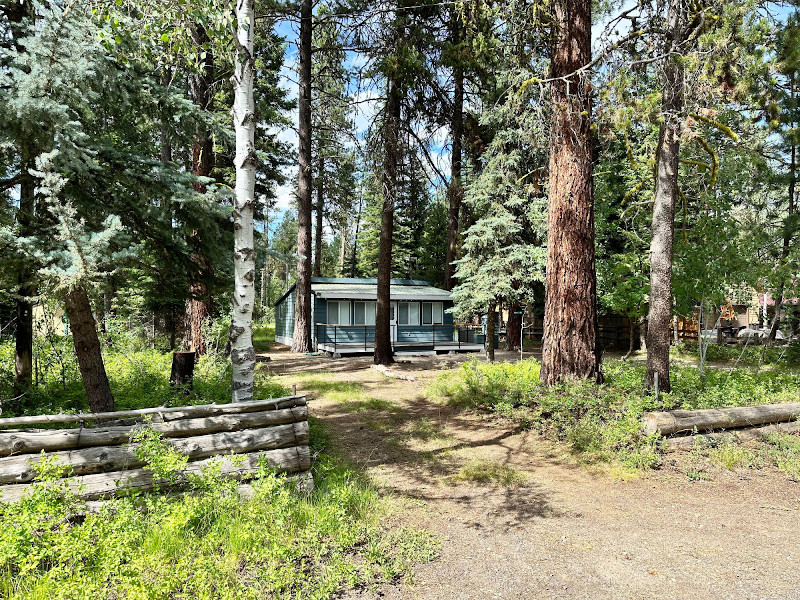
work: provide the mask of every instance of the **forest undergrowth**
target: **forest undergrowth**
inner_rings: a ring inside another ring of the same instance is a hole
[[[576,381],[564,383],[549,389],[541,385],[539,363],[534,358],[515,363],[485,363],[475,360],[462,364],[461,368],[440,375],[427,391],[429,398],[465,408],[477,409],[536,431],[548,438],[566,444],[572,454],[584,463],[614,463],[631,470],[657,469],[663,464],[665,452],[664,437],[644,433],[640,424],[644,412],[680,409],[698,409],[797,401],[800,394],[800,375],[786,363],[755,364],[745,359],[735,368],[707,368],[702,376],[695,366],[672,364],[671,393],[662,393],[657,397],[643,390],[644,364],[612,359],[604,362],[605,383],[598,386],[588,382]],[[695,462],[708,462],[726,469],[774,466],[796,479],[800,477],[800,438],[787,434],[771,435],[755,448],[742,446],[727,438],[716,444],[698,441],[692,451]]]

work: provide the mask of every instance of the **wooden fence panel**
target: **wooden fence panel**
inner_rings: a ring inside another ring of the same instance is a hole
[[[10,502],[19,500],[35,478],[35,465],[44,459],[56,461],[68,485],[80,499],[91,500],[107,497],[133,490],[143,491],[185,484],[191,475],[199,475],[212,460],[222,460],[222,474],[239,479],[255,475],[261,461],[282,473],[303,473],[310,468],[308,413],[304,395],[284,398],[234,404],[170,407],[108,413],[76,415],[62,414],[0,419],[0,428],[30,424],[81,423],[78,428],[50,430],[0,430],[0,500]],[[149,427],[163,435],[168,443],[189,458],[187,466],[175,482],[158,481],[137,457],[130,439],[136,428]],[[118,423],[85,427],[86,421]],[[128,423],[130,419],[139,419],[135,424]]]

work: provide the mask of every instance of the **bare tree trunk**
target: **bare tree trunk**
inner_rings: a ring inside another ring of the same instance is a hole
[[[30,257],[26,257],[18,274],[18,283],[16,307],[15,354],[14,387],[17,394],[21,394],[31,387],[33,372],[33,306],[32,299],[36,294],[37,290],[33,281],[36,269]],[[17,214],[18,232],[20,236],[28,236],[35,220],[35,181],[29,170],[34,167],[35,150],[26,139],[20,146],[20,172],[21,176],[19,206]],[[22,24],[28,19],[33,20],[34,16],[33,4],[28,0],[22,0],[11,4],[6,9],[6,14],[12,26],[12,42],[15,47],[20,48],[20,41],[24,36]]]
[[[374,354],[373,359],[374,363],[387,365],[393,362],[390,325],[390,289],[392,265],[393,220],[397,189],[398,141],[398,133],[400,118],[400,97],[398,84],[394,79],[390,79],[386,107],[386,114],[383,133],[384,137],[384,154],[382,179],[383,199],[379,245],[379,255]]]
[[[95,320],[93,316],[89,299],[84,287],[77,287],[65,295],[65,306],[79,367],[89,406],[92,412],[108,412],[114,410],[114,400],[104,366]]]
[[[350,277],[354,279],[356,272],[357,252],[358,246],[358,238],[360,230],[360,222],[363,203],[363,199],[359,193],[359,204],[356,219],[352,252],[350,273]]]
[[[546,294],[543,345],[542,380],[546,385],[553,385],[564,379],[585,378],[597,381],[602,380],[596,306],[596,295],[594,205],[592,175],[591,103],[588,72],[576,72],[591,61],[591,0],[554,0],[554,49],[551,64],[551,76],[557,78],[551,85],[552,110],[550,143],[547,262],[546,267]]]
[[[316,221],[314,235],[314,256],[313,275],[318,277],[321,276],[321,262],[323,234],[324,198],[323,178],[322,175],[324,168],[324,159],[320,149],[318,160],[318,166],[317,197],[317,201],[315,209],[315,217]]]
[[[789,255],[791,244],[791,240],[794,234],[794,225],[791,217],[795,210],[795,194],[797,163],[796,156],[797,146],[793,143],[791,147],[790,170],[790,176],[788,190],[788,204],[787,211],[788,215],[784,225],[783,242],[781,256],[781,266],[785,265],[787,259]],[[769,333],[767,343],[771,344],[775,340],[779,324],[779,315],[782,309],[784,303],[785,279],[782,279],[780,283],[778,293],[776,297],[775,314]],[[791,98],[794,102],[795,94],[794,83],[792,80],[790,91]],[[792,130],[794,130],[795,124],[793,121],[790,125]]]
[[[684,99],[683,90],[684,70],[679,58],[669,56],[663,70],[662,122],[657,153],[656,180],[654,198],[650,255],[650,292],[648,322],[646,387],[652,390],[656,372],[658,376],[659,391],[670,392],[669,352],[670,346],[669,330],[672,313],[672,301],[671,286],[674,230],[674,213],[678,192],[678,175],[681,133],[684,117]],[[669,6],[670,40],[673,47],[682,40],[683,6],[682,0],[672,0]]]
[[[311,227],[312,199],[312,171],[311,167],[312,155],[311,97],[312,89],[311,81],[312,39],[312,0],[300,0],[300,33],[299,54],[300,62],[299,85],[299,127],[298,224],[298,240],[297,249],[298,255],[294,330],[291,351],[303,353],[312,351],[311,300],[312,250]]]
[[[236,137],[236,153],[234,161],[236,169],[234,208],[234,283],[233,308],[230,335],[232,370],[232,402],[252,401],[254,390],[255,353],[252,342],[252,316],[255,299],[255,258],[253,221],[255,204],[255,177],[257,161],[255,150],[255,105],[253,93],[254,66],[254,0],[236,0],[236,39],[237,55],[235,59],[233,119]]]
[[[464,193],[461,179],[462,171],[463,107],[464,101],[464,73],[460,55],[455,61],[453,70],[454,84],[453,109],[451,124],[452,147],[451,152],[451,178],[448,190],[449,205],[448,210],[448,223],[444,286],[446,290],[452,290],[455,284],[454,277],[455,267],[452,263],[458,256],[459,216]],[[451,33],[453,46],[457,46],[461,41],[461,28],[460,17],[455,9],[451,15]]]
[[[348,231],[347,222],[345,221],[340,227],[340,243],[337,272],[340,277],[344,276],[345,263],[348,238]]]
[[[184,329],[184,343],[188,350],[195,352],[196,359],[206,353],[207,349],[202,327],[211,314],[211,300],[207,283],[210,267],[207,257],[203,255],[199,232],[195,230],[190,233],[189,245],[193,248],[190,292],[185,304]],[[202,25],[196,23],[191,32],[193,43],[197,52],[206,52],[204,64],[197,72],[189,78],[191,96],[194,104],[203,111],[209,111],[212,101],[212,84],[214,76],[214,62],[208,34]],[[210,131],[205,128],[195,134],[192,145],[192,174],[198,177],[209,177],[214,166],[213,139]],[[198,193],[206,193],[206,184],[196,181],[193,186]]]
[[[486,334],[485,345],[485,352],[488,362],[494,362],[495,358],[494,339],[495,335],[496,315],[496,301],[493,299],[489,301],[487,316]]]
[[[506,350],[510,351],[519,349],[521,338],[522,318],[520,302],[513,302],[509,304],[509,313],[508,320],[506,324]]]

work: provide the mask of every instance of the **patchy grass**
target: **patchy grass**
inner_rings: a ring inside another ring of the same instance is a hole
[[[473,460],[464,465],[456,474],[450,477],[450,480],[454,482],[469,482],[481,484],[496,484],[506,487],[522,484],[525,480],[524,474],[509,465],[493,461],[485,460]]]
[[[271,346],[275,340],[275,323],[270,323],[268,324],[254,324],[253,329],[253,344],[255,351],[263,353],[269,351]]]

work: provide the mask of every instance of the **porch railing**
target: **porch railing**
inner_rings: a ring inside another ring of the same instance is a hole
[[[412,348],[431,349],[442,348],[461,349],[464,345],[484,344],[484,334],[482,326],[469,324],[433,324],[429,325],[391,325],[392,328],[397,328],[391,343],[393,351],[398,348]],[[334,352],[345,348],[354,352],[370,352],[374,347],[375,325],[346,325],[322,323],[315,323],[315,335],[318,351],[323,345],[328,349],[332,346]]]

